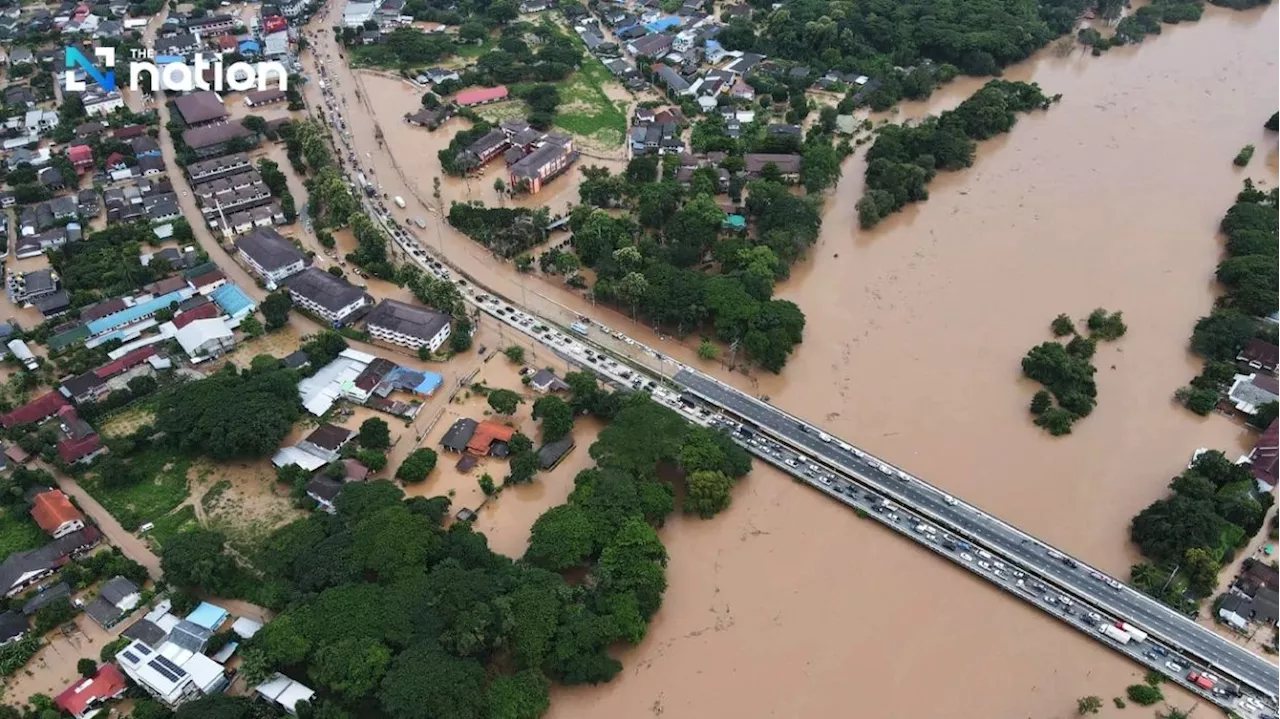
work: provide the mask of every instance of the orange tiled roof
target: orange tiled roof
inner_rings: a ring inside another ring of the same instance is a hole
[[[483,455],[489,452],[491,444],[495,441],[509,442],[515,433],[514,429],[490,420],[486,420],[479,423],[467,446],[468,451]]]
[[[68,497],[62,491],[54,489],[40,494],[35,497],[31,513],[36,522],[44,531],[52,533],[67,522],[77,520],[83,521],[83,516],[71,503]]]

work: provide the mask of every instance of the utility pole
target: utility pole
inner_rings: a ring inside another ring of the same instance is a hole
[[[739,346],[739,340],[736,339],[731,342],[729,349],[730,349],[730,354],[729,367],[730,371],[734,370],[736,365],[736,353]]]

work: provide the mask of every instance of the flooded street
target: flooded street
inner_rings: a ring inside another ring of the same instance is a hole
[[[717,374],[841,435],[1120,577],[1136,558],[1126,539],[1129,517],[1157,497],[1198,446],[1217,447],[1234,456],[1252,445],[1252,434],[1219,415],[1202,420],[1172,405],[1171,394],[1199,371],[1185,347],[1193,324],[1214,302],[1213,271],[1221,250],[1215,227],[1247,175],[1274,186],[1276,139],[1261,126],[1276,108],[1277,7],[1242,14],[1208,7],[1202,22],[1169,28],[1139,48],[1121,48],[1100,58],[1047,51],[1006,73],[1064,96],[1050,111],[1023,117],[1011,134],[982,144],[974,168],[936,179],[928,200],[866,232],[857,231],[854,205],[862,191],[862,161],[853,157],[830,198],[820,243],[778,293],[800,304],[808,317],[807,336],[781,377]],[[948,717],[1070,717],[1077,697],[1095,693],[1107,700],[1102,716],[1122,715],[1108,700],[1141,677],[1138,666],[761,465],[735,491],[732,510],[710,522],[673,518],[662,534],[671,557],[665,603],[641,646],[623,652],[624,673],[609,685],[555,689],[550,717]],[[469,182],[441,175],[436,153],[466,121],[454,120],[433,134],[402,122],[422,94],[399,80],[362,72],[358,82],[338,60],[330,32],[319,32],[317,44],[346,99],[354,149],[386,191],[411,203],[397,218],[424,217],[423,241],[479,282],[558,321],[583,312],[689,363],[693,355],[560,286],[520,274],[431,215],[433,177],[441,177],[442,200],[499,202],[492,187],[497,168]],[[1049,337],[1048,322],[1061,311],[1081,318],[1098,306],[1124,311],[1130,334],[1098,351],[1099,407],[1066,438],[1054,440],[1032,425],[1026,409],[1034,387],[1020,377],[1019,361],[1026,350]],[[900,113],[911,118],[954,107],[982,83],[965,79]],[[520,204],[548,205],[555,214],[576,198],[576,170]],[[1232,167],[1231,157],[1250,142],[1260,154],[1246,171]],[[527,529],[521,526],[497,542],[517,550]],[[1166,687],[1173,704],[1189,709],[1191,697]]]

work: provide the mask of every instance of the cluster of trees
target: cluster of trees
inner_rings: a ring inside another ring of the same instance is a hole
[[[166,269],[160,266],[143,266],[139,259],[142,246],[155,237],[145,223],[113,225],[93,233],[81,241],[67,244],[51,253],[50,261],[65,285],[73,289],[69,298],[73,306],[78,308],[104,298],[123,294],[162,278]]]
[[[658,478],[659,463],[676,462],[737,477],[749,467],[749,458],[716,455],[720,439],[690,436],[690,427],[676,415],[639,394],[622,401],[614,421],[591,449],[599,467],[580,473],[568,504],[551,509],[536,522],[528,556],[518,563],[489,550],[485,538],[464,522],[441,528],[450,503],[446,497],[405,499],[400,490],[384,480],[348,486],[336,500],[336,515],[316,514],[278,530],[255,560],[265,579],[257,598],[282,613],[245,646],[242,670],[251,683],[283,668],[319,690],[307,712],[335,719],[376,714],[405,719],[434,716],[535,718],[547,710],[550,681],[572,684],[609,681],[622,667],[608,652],[618,642],[639,643],[664,593],[666,552],[655,529],[674,508],[672,489]],[[199,581],[228,582],[236,577],[215,537],[204,535],[200,552],[166,550],[161,560],[180,586]],[[607,393],[576,378],[570,404],[598,402]],[[558,573],[571,569],[588,572],[592,580],[570,584]]]
[[[1124,17],[1117,23],[1111,44],[1140,43],[1146,35],[1158,35],[1162,32],[1161,23],[1175,24],[1184,21],[1198,21],[1203,13],[1203,4],[1197,0],[1155,0],[1151,3]],[[1101,43],[1095,42],[1093,46],[1098,49]]]
[[[401,464],[396,473],[396,478],[406,482],[414,483],[423,481],[435,467],[438,459],[437,454],[432,448],[420,448],[413,451]]]
[[[318,231],[328,228],[338,228],[346,225],[352,217],[361,214],[360,202],[351,192],[345,180],[335,167],[327,167],[318,171],[316,175],[305,181],[308,192],[308,210]]]
[[[546,206],[535,209],[521,208],[487,208],[481,202],[461,203],[455,201],[451,204],[447,218],[449,224],[502,257],[510,259],[545,240],[547,225],[551,223]]]
[[[279,169],[278,164],[264,157],[258,164],[259,172],[272,195],[278,199],[282,211],[288,223],[292,223],[297,218],[297,211],[296,202],[287,184],[287,178]]]
[[[927,200],[927,186],[938,170],[955,171],[972,165],[977,142],[1010,131],[1016,122],[1016,113],[1047,108],[1051,100],[1044,95],[1037,84],[992,80],[953,110],[926,119],[918,125],[887,125],[880,130],[867,154],[866,191],[857,204],[860,226],[868,229],[909,203]]]
[[[471,0],[464,7],[448,0],[409,0],[403,8],[403,13],[413,16],[415,20],[438,22],[442,24],[459,26],[459,39],[473,42],[488,37],[489,30],[513,21],[519,16],[519,4],[513,0]]]
[[[917,73],[909,82],[904,79],[918,69],[933,65],[950,65],[964,73],[974,75],[998,75],[1001,68],[1025,58],[1055,38],[1072,31],[1076,19],[1089,4],[1084,0],[1040,0],[1036,2],[1016,2],[1012,0],[980,0],[973,2],[910,0],[903,2],[876,0],[851,4],[819,0],[799,0],[777,10],[757,9],[752,19],[732,19],[718,38],[727,49],[750,51],[805,64],[821,72],[828,69],[865,74],[878,79],[893,77],[898,92],[927,96],[933,85]],[[909,71],[894,71],[897,66]]]
[[[463,176],[474,168],[469,158],[462,153],[472,144],[493,130],[495,126],[483,120],[478,120],[469,128],[458,132],[450,141],[448,146],[438,151],[437,155],[443,171],[447,174],[454,176]]]
[[[556,110],[562,101],[557,84],[532,84],[518,91],[517,96],[525,102],[530,111],[526,119],[532,127],[545,131],[549,129],[553,121]]]
[[[556,26],[550,23],[539,24],[517,23],[504,28],[496,46],[479,57],[474,65],[461,74],[459,86],[510,84],[531,82],[550,83],[565,79],[580,66],[582,55],[580,48]]]
[[[308,167],[315,173],[333,166],[333,160],[330,148],[327,128],[315,120],[288,121],[280,126],[279,135],[286,143],[286,153],[295,170],[301,172]]]
[[[356,242],[354,250],[346,255],[346,259],[380,279],[394,281],[397,276],[396,268],[390,261],[388,253],[388,238],[380,226],[363,213],[356,213],[350,219],[350,227]]]
[[[568,435],[572,430],[574,419],[574,411],[566,401],[557,396],[548,394],[535,401],[532,408],[532,417],[540,422],[539,428],[542,442],[546,444],[558,441]]]
[[[1092,362],[1098,340],[1113,341],[1128,332],[1120,312],[1110,313],[1101,307],[1093,311],[1084,322],[1090,333],[1088,337],[1078,334],[1074,322],[1067,314],[1059,314],[1049,326],[1056,338],[1071,337],[1065,344],[1055,341],[1045,342],[1031,349],[1021,362],[1024,375],[1046,387],[1033,396],[1030,407],[1036,425],[1056,436],[1069,434],[1073,423],[1091,413],[1096,403],[1095,368]]]
[[[1243,189],[1220,223],[1220,229],[1226,238],[1224,259],[1219,263],[1216,277],[1225,289],[1210,315],[1203,317],[1196,323],[1190,342],[1193,351],[1205,359],[1204,370],[1175,396],[1192,412],[1205,415],[1212,411],[1222,394],[1233,380],[1235,358],[1247,342],[1256,337],[1276,344],[1276,327],[1260,319],[1275,313],[1278,306],[1276,287],[1280,269],[1276,263],[1280,251],[1280,223],[1277,219],[1277,209],[1280,205],[1280,193],[1275,189],[1265,193],[1256,189],[1251,181],[1246,180]]]
[[[636,206],[636,216],[615,217],[586,205],[575,209],[570,220],[573,247],[583,265],[596,270],[595,299],[616,304],[682,335],[709,326],[723,343],[740,342],[747,359],[777,373],[803,336],[804,314],[791,302],[772,299],[774,285],[817,239],[821,224],[820,205],[816,198],[795,196],[783,184],[767,180],[752,181],[745,209],[756,227],[753,236],[721,236],[725,213],[706,192],[687,198],[681,185],[673,179],[656,179],[657,163],[650,159],[643,167],[632,161],[626,186]],[[708,268],[707,259],[719,266],[720,274],[709,276],[695,267]]]
[[[399,27],[383,36],[381,42],[370,46],[359,46],[352,52],[360,63],[382,67],[408,70],[436,62],[454,53],[457,46],[451,37],[440,33],[428,34],[415,27]],[[359,42],[360,28],[345,27],[338,29],[341,42],[348,47]]]
[[[258,582],[247,569],[243,568],[227,550],[225,536],[219,532],[203,528],[193,528],[176,534],[166,541],[161,551],[161,567],[166,583],[186,591],[199,589],[218,596],[231,597],[252,597],[258,589]]]
[[[233,363],[205,379],[180,384],[158,399],[155,424],[165,428],[165,440],[183,452],[206,455],[215,459],[263,457],[275,450],[300,414],[300,402],[297,391],[298,373],[280,367],[276,358],[265,355],[254,359],[251,368],[239,372]],[[313,356],[312,362],[315,367],[317,358]]]
[[[1207,451],[1196,458],[1190,468],[1170,482],[1171,495],[1154,502],[1132,519],[1130,537],[1148,561],[1134,566],[1130,577],[1136,586],[1175,606],[1208,596],[1216,587],[1219,568],[1233,559],[1236,549],[1245,545],[1261,528],[1266,514],[1274,500],[1270,493],[1256,493],[1254,477],[1248,465],[1235,465],[1220,451]]]

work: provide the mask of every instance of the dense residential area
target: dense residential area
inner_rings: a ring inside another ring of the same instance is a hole
[[[54,15],[54,35],[23,31],[7,71],[17,118],[5,151],[5,360],[0,405],[0,582],[5,586],[0,643],[5,712],[90,716],[105,709],[140,718],[222,711],[238,716],[284,716],[310,711],[357,717],[370,701],[388,716],[435,716],[546,707],[549,677],[568,684],[605,681],[621,668],[605,651],[617,641],[639,642],[662,597],[665,554],[652,526],[677,507],[670,484],[656,479],[657,462],[679,463],[706,488],[684,510],[709,517],[727,505],[732,482],[750,468],[742,449],[693,429],[644,396],[608,392],[587,372],[478,322],[440,262],[404,263],[406,233],[359,183],[342,179],[323,124],[308,119],[298,55],[308,45],[298,28],[312,9],[300,4],[158,13],[121,33],[118,53],[145,46],[178,62],[209,52],[230,60],[278,62],[290,69],[288,91],[106,91],[84,71],[71,71],[87,88],[77,93],[63,84],[60,47],[100,24],[97,8],[77,7],[70,22]],[[330,624],[355,628],[332,600],[374,590],[419,595],[422,583],[451,584],[462,563],[489,574],[494,587],[445,611],[403,602],[404,621],[421,622],[424,610],[462,626],[474,605],[537,606],[563,616],[565,639],[551,644],[555,629],[512,661],[502,647],[547,631],[535,612],[506,629],[492,626],[480,652],[437,637],[378,640],[360,631],[327,639],[308,630],[309,657],[282,657],[276,636],[304,613],[328,612]],[[499,151],[509,160],[511,185],[533,195],[577,160],[572,137],[509,121],[477,164]],[[647,497],[641,520],[586,501],[547,497],[545,515],[506,518],[498,497],[544,479],[564,487],[574,480]],[[325,580],[303,576],[312,532],[338,530],[386,565]],[[395,659],[355,686],[333,660],[360,661],[350,642]],[[611,578],[596,593],[574,596],[558,573],[574,566]],[[595,536],[574,550],[561,545],[569,516],[592,518]],[[435,668],[448,696],[424,702],[415,695]],[[489,550],[474,526],[500,526],[505,555]],[[665,426],[660,454],[638,449],[657,421]],[[614,460],[595,462],[585,447],[616,447]],[[568,636],[589,623],[597,636],[581,645]]]

